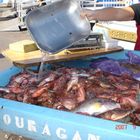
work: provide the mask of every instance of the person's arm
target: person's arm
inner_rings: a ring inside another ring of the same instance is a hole
[[[106,21],[126,21],[133,20],[134,16],[134,12],[132,8],[131,7],[119,8],[113,8],[109,7],[111,8],[107,8],[96,10],[90,10],[86,9],[82,11],[81,16],[85,16],[90,20]]]
[[[131,5],[130,6],[133,10],[135,14],[134,19],[139,26],[140,24],[140,3]]]

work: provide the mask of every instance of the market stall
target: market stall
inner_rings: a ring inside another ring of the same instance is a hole
[[[101,34],[91,32],[90,24],[88,20],[80,17],[80,7],[73,1],[66,0],[64,1],[58,1],[54,5],[44,6],[34,10],[26,17],[26,24],[35,43],[39,49],[34,49],[34,42],[27,41],[26,44],[19,43],[22,49],[20,49],[17,43],[12,46],[3,52],[3,55],[13,61],[13,66],[4,71],[0,72],[0,130],[25,137],[35,140],[46,140],[44,139],[62,140],[118,140],[122,139],[127,140],[136,140],[140,139],[140,93],[140,55],[139,51],[135,51],[125,50],[121,47],[116,45],[110,47],[102,44],[103,35]],[[31,50],[31,45],[33,50]],[[25,49],[26,47],[30,49]]]

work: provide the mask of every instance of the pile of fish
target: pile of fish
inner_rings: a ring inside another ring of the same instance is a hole
[[[84,115],[92,116],[106,119],[114,121],[121,121],[129,123],[136,125],[140,125],[140,103],[139,99],[140,93],[140,82],[136,80],[129,74],[125,73],[120,76],[105,72],[100,69],[94,69],[90,68],[86,69],[82,68],[72,68],[62,67],[50,72],[46,73],[41,80],[37,80],[35,76],[25,71],[17,74],[12,77],[6,87],[0,89],[0,97],[21,102],[43,106],[55,109],[67,111]]]

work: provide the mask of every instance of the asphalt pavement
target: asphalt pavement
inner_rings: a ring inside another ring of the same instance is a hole
[[[1,49],[8,48],[9,44],[10,43],[11,43],[25,39],[31,39],[30,35],[29,35],[28,31],[20,31],[18,27],[19,23],[19,18],[17,17],[15,17],[15,11],[14,11],[11,9],[7,8],[7,11],[4,7],[3,11],[1,7],[0,10],[1,8],[0,13],[0,47]]]
[[[25,31],[20,31],[18,27],[19,23],[19,18],[17,17],[15,17],[15,10],[10,8],[0,8],[0,52],[8,48],[10,43],[16,42],[22,40],[27,39],[31,39],[31,37],[27,30]],[[2,71],[12,66],[13,65],[11,61],[4,57],[2,56],[4,55],[0,54],[0,71]]]

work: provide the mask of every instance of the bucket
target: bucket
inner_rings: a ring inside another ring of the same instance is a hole
[[[40,49],[49,53],[57,53],[71,46],[76,42],[89,36],[91,30],[90,27],[90,23],[86,17],[81,17],[80,14],[82,9],[81,9],[80,5],[77,1],[73,0],[58,0],[54,2],[49,4],[35,9],[29,13],[26,17],[26,24],[27,28],[31,35],[33,39],[36,43],[39,48]]]

